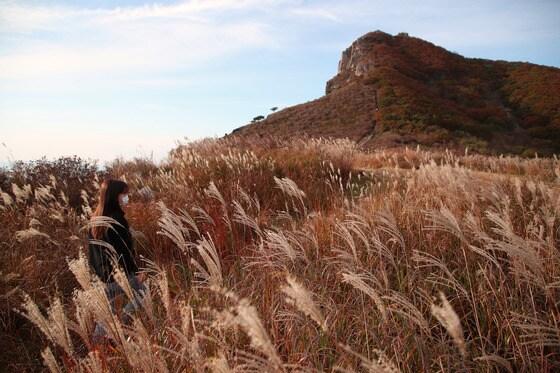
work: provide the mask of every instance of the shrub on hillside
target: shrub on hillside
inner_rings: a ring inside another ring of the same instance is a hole
[[[0,173],[0,179],[2,190],[13,195],[12,184],[23,186],[27,184],[34,190],[39,187],[49,185],[53,188],[53,192],[60,196],[61,191],[68,198],[68,205],[81,211],[82,201],[82,190],[84,190],[90,195],[95,195],[96,186],[91,180],[103,178],[106,173],[99,170],[95,161],[85,160],[77,156],[70,157],[61,157],[55,160],[49,160],[45,157],[32,161],[16,161],[11,168]]]

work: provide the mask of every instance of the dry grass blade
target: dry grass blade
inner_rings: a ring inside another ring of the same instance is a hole
[[[262,239],[263,234],[261,229],[257,221],[249,216],[245,210],[238,201],[234,200],[232,203],[234,208],[233,221],[246,226],[252,229],[257,233],[258,237]]]
[[[287,295],[286,300],[288,303],[292,304],[302,312],[314,320],[323,331],[324,332],[328,331],[327,323],[320,310],[313,300],[313,293],[297,282],[291,275],[287,275],[288,286],[282,286],[280,290]]]
[[[189,252],[189,247],[190,233],[189,229],[183,227],[182,220],[179,216],[166,207],[162,200],[157,203],[161,216],[158,221],[158,225],[160,229],[157,233],[169,238],[178,248],[184,252]]]
[[[87,290],[91,287],[93,279],[87,259],[81,250],[77,259],[67,260],[69,269],[74,275],[76,279],[82,288]]]
[[[381,297],[391,303],[387,305],[387,309],[392,312],[400,315],[409,320],[421,328],[422,331],[427,334],[429,333],[429,327],[428,323],[418,308],[412,303],[407,299],[405,295],[395,291],[391,291],[390,295]]]
[[[378,287],[381,287],[381,284],[373,276],[364,274],[359,274],[351,272],[347,272],[342,274],[343,278],[343,282],[349,284],[355,288],[363,292],[371,298],[374,302],[384,321],[388,320],[387,319],[387,312],[386,307],[379,293],[371,286],[365,281],[368,280],[373,283]]]
[[[283,371],[282,362],[264,327],[255,307],[251,305],[247,299],[241,299],[236,307],[237,314],[236,319],[237,322],[249,336],[253,347],[265,354],[276,369]]]
[[[0,195],[2,198],[2,200],[4,207],[11,207],[14,203],[14,202],[12,198],[8,193],[1,191]]]
[[[125,272],[121,268],[116,260],[113,259],[113,277],[115,281],[118,285],[121,288],[128,298],[130,300],[134,299],[134,291]]]
[[[113,229],[116,233],[116,229],[113,225],[124,228],[121,223],[120,223],[113,218],[108,216],[94,216],[89,219],[85,225],[80,228],[81,231],[87,231],[94,227],[99,226],[105,227],[109,229]]]
[[[467,353],[466,345],[460,320],[458,316],[443,293],[441,291],[439,295],[442,302],[442,306],[438,306],[434,304],[431,305],[431,313],[445,328],[453,340],[463,357],[466,357]]]
[[[208,234],[208,240],[205,236],[195,244],[193,245],[197,250],[205,265],[204,267],[192,257],[191,262],[198,270],[195,275],[203,280],[208,286],[223,287],[222,267],[221,269],[220,259],[213,241],[211,237]]]
[[[334,231],[335,235],[341,238],[346,245],[350,248],[352,255],[352,261],[348,260],[349,258],[345,249],[335,250],[343,260],[347,263],[352,267],[360,268],[362,265],[357,249],[357,245],[349,229],[342,223],[336,223]]]
[[[305,217],[307,214],[307,209],[304,202],[304,199],[306,196],[305,192],[299,188],[295,182],[287,177],[281,178],[274,176],[274,180],[278,188],[286,195],[292,198],[292,207],[297,211],[301,211],[295,206],[294,199],[298,201],[301,206],[302,212]]]
[[[487,211],[485,216],[496,225],[491,229],[503,238],[503,241],[494,240],[489,243],[492,249],[502,251],[514,258],[519,258],[523,264],[527,265],[538,278],[542,278],[542,261],[538,253],[535,249],[538,243],[523,239],[524,238],[518,236],[513,230],[512,224],[509,218],[500,216],[498,213],[491,211]]]
[[[41,355],[43,359],[44,363],[51,373],[62,373],[63,371],[60,367],[50,348],[51,347],[47,347],[42,351]]]
[[[399,373],[400,371],[398,367],[391,361],[383,351],[377,349],[373,349],[372,352],[378,357],[373,360],[369,359],[363,355],[353,351],[350,347],[345,345],[339,344],[344,350],[357,357],[361,360],[361,364],[364,369],[368,372],[373,373]]]
[[[166,271],[159,269],[156,278],[156,284],[159,291],[159,295],[165,308],[168,317],[171,317],[171,313],[172,303],[171,295],[169,289],[169,283],[168,276]]]
[[[222,218],[226,224],[229,228],[231,231],[231,224],[228,213],[227,205],[225,200],[213,181],[211,181],[207,189],[204,190],[205,194],[211,198],[215,199],[219,202],[221,206],[223,211],[223,215]]]
[[[104,363],[101,359],[100,354],[96,351],[90,351],[86,357],[81,359],[79,363],[80,363],[80,371],[91,373],[103,373],[107,370],[104,368]]]
[[[213,357],[208,359],[205,365],[209,369],[214,373],[231,373],[235,371],[229,366],[229,365],[227,360],[223,354],[224,353],[220,353],[217,357]]]
[[[502,368],[506,370],[510,373],[514,373],[513,367],[509,361],[502,357],[497,355],[485,355],[477,357],[473,360],[478,361],[480,361],[485,362],[489,364],[491,363],[497,365],[501,368]]]
[[[384,209],[376,212],[375,215],[375,222],[377,223],[379,231],[386,233],[391,237],[390,240],[394,242],[399,244],[401,248],[405,248],[405,241],[399,228],[398,227],[394,214],[388,209]]]
[[[469,294],[462,284],[460,284],[442,260],[428,253],[417,250],[413,251],[412,259],[418,263],[419,263],[418,268],[425,268],[423,267],[437,269],[444,274],[445,278],[433,272],[428,275],[427,280],[437,285],[442,285],[459,292],[466,298],[468,298]]]
[[[28,240],[37,237],[42,237],[50,240],[51,238],[47,233],[41,232],[35,228],[29,228],[25,230],[20,230],[15,233],[15,238],[20,242]]]
[[[66,315],[60,298],[54,298],[47,310],[47,317],[44,316],[37,305],[28,294],[24,293],[23,294],[24,301],[22,305],[23,311],[17,311],[23,316],[35,324],[48,339],[62,348],[69,356],[73,356],[73,344],[70,335]]]
[[[522,345],[537,346],[542,347],[547,346],[555,348],[560,348],[560,328],[555,319],[553,323],[538,318],[519,314],[512,312],[514,319],[513,325],[521,331]]]
[[[451,211],[446,207],[442,206],[439,211],[435,210],[426,211],[425,214],[432,221],[432,225],[426,226],[425,229],[428,230],[435,230],[444,231],[450,233],[458,238],[463,242],[466,242],[466,239],[461,228],[459,223],[457,219]]]
[[[279,229],[275,231],[267,229],[264,232],[265,239],[264,243],[272,252],[273,259],[278,257],[280,261],[287,259],[293,264],[295,264],[297,260],[301,259],[307,263],[309,262],[305,254],[303,246],[294,234]]]

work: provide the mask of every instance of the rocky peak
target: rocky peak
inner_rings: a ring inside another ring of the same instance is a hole
[[[334,90],[339,88],[346,83],[357,77],[363,77],[368,75],[375,68],[374,46],[381,43],[389,43],[393,37],[389,34],[378,30],[379,31],[370,32],[362,36],[353,42],[350,47],[343,51],[338,66],[337,75],[327,82],[326,89],[326,95]]]

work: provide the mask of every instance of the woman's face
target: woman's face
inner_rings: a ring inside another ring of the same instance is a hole
[[[129,202],[129,198],[128,193],[123,193],[119,194],[118,198],[120,205],[120,206],[124,208],[128,203]]]

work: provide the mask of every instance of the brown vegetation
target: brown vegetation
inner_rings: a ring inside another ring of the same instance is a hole
[[[19,185],[3,191],[0,206],[1,263],[0,285],[3,350],[0,365],[11,371],[38,370],[45,366],[52,371],[241,372],[333,371],[342,372],[502,371],[551,372],[560,370],[560,252],[560,162],[555,158],[494,157],[403,148],[376,152],[361,152],[353,141],[312,139],[285,142],[274,138],[231,138],[196,142],[173,150],[169,161],[157,166],[146,161],[117,163],[108,172],[127,181],[133,189],[126,212],[148,275],[149,296],[130,327],[110,312],[101,285],[89,276],[84,255],[86,244],[84,230],[98,183],[92,178],[81,210],[71,206],[61,193],[52,193],[52,185],[34,186]],[[95,320],[106,321],[115,346],[93,352],[90,335]],[[49,180],[63,182],[54,174]]]

